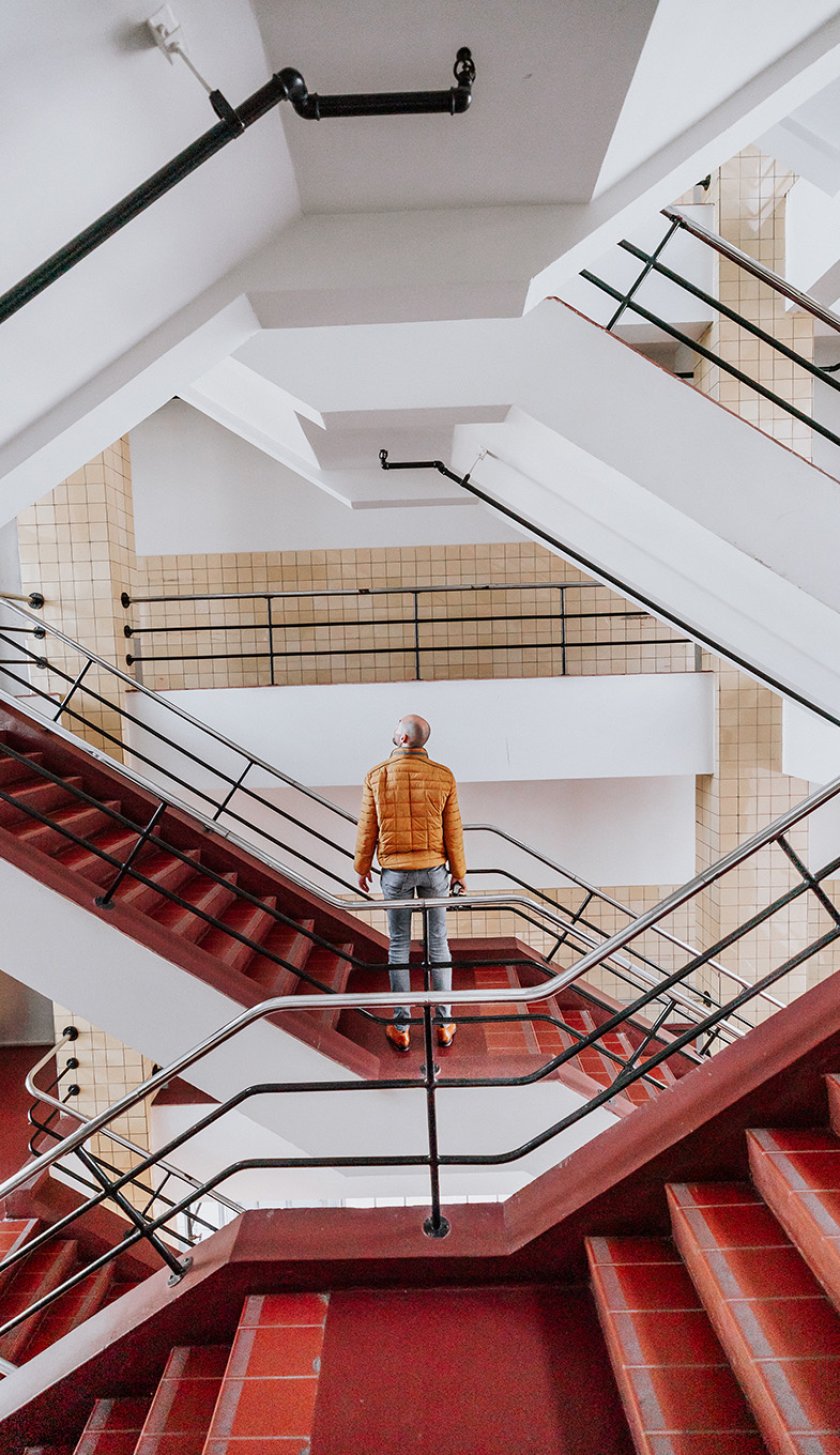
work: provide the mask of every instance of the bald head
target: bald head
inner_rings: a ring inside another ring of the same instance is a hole
[[[431,731],[429,723],[421,717],[414,715],[406,715],[398,721],[393,738],[394,743],[398,746],[414,748],[423,747],[428,739]]]

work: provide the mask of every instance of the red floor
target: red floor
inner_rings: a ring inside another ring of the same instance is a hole
[[[514,1289],[336,1291],[331,1297],[311,1455],[348,1455],[354,1451],[391,1455],[547,1455],[633,1455],[590,1294],[586,1290]]]

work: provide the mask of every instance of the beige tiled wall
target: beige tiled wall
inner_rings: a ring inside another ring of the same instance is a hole
[[[808,784],[781,773],[781,705],[778,698],[717,659],[706,657],[703,663],[717,674],[719,693],[717,774],[697,781],[697,865],[701,870],[804,797]],[[725,165],[714,177],[709,199],[717,204],[718,230],[728,241],[775,272],[783,272],[785,196],[793,177],[752,146]],[[728,934],[772,897],[800,882],[797,873],[779,848],[768,850],[701,896],[697,905],[697,932],[706,946]],[[721,317],[704,339],[720,356],[808,414],[811,401],[811,377],[736,324]],[[804,357],[811,357],[813,341],[812,319],[784,307],[784,298],[723,257],[718,268],[721,300]],[[778,963],[785,947],[791,955],[808,943],[810,924],[818,913],[809,895],[726,951],[722,959],[750,981],[766,974]],[[713,365],[703,362],[695,374],[695,383],[732,410],[808,458],[811,433],[782,408]],[[811,978],[835,968],[831,952],[791,973],[775,992],[784,1001],[804,989]],[[793,831],[790,844],[808,861],[807,827]]]
[[[424,679],[509,677],[599,673],[692,670],[693,647],[643,613],[627,619],[605,614],[637,609],[533,542],[492,545],[272,553],[230,556],[148,557],[138,563],[136,595],[142,597],[228,593],[348,591],[347,597],[290,597],[272,602],[275,652],[292,654],[275,662],[276,684],[410,680],[416,675],[413,587],[511,586],[508,590],[429,592],[418,598],[420,673]],[[125,615],[135,634],[130,645],[145,683],[158,689],[260,685],[271,682],[267,602],[261,598],[236,602],[136,602]],[[538,589],[536,582],[564,586],[566,625],[559,622],[561,591]],[[170,655],[213,660],[150,661]],[[384,588],[402,588],[397,595],[366,595]]]
[[[42,618],[111,663],[122,665],[124,618],[119,596],[124,583],[132,583],[135,569],[134,527],[128,442],[121,439],[17,518],[23,592],[40,590],[46,599]],[[122,735],[119,713],[96,701],[94,692],[120,702],[122,697],[114,681],[95,667],[89,670],[70,709],[77,709],[87,721],[83,722],[68,712],[66,726],[118,756]],[[86,659],[51,637],[43,644],[49,660],[60,670],[52,672],[31,668],[33,689],[46,692],[61,701]]]

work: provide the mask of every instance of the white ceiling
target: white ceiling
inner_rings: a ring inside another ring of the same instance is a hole
[[[340,6],[333,0],[255,0],[255,9],[273,68],[291,64],[301,70],[311,92],[449,89],[457,48],[469,45],[477,68],[473,108],[465,117],[365,118],[339,124],[302,125],[286,111],[283,120],[306,212],[320,212],[588,201],[657,6],[657,0],[563,0],[422,0],[357,0]]]
[[[818,0],[796,8],[780,0],[554,0],[353,0],[172,0],[196,66],[236,104],[287,64],[300,68],[311,92],[448,88],[457,47],[470,45],[478,70],[468,114],[304,122],[287,107],[269,115],[0,328],[0,518],[5,518],[178,394],[281,461],[317,455],[321,469],[355,468],[383,419],[438,455],[450,429],[471,411],[506,408],[513,395],[484,397],[458,375],[458,321],[519,320],[530,289],[535,301],[554,291],[552,267],[573,273],[643,217],[648,218],[716,163],[801,105],[840,73],[840,3]],[[150,42],[144,22],[157,0],[61,0],[61,6],[6,0],[0,82],[1,287],[8,286],[214,123],[203,89],[179,61],[171,66]],[[423,327],[434,328],[439,360],[413,378],[402,366]],[[383,327],[370,357],[347,348],[347,325]],[[274,441],[265,425],[276,400],[282,428]],[[309,416],[308,439],[295,419],[299,404]],[[255,397],[242,400],[249,369]],[[247,369],[223,367],[232,354]]]

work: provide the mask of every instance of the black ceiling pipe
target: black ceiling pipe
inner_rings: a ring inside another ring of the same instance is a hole
[[[0,299],[0,323],[5,321],[192,172],[282,101],[290,100],[298,116],[314,120],[346,116],[431,113],[461,114],[469,107],[475,70],[469,48],[459,49],[454,69],[457,85],[445,91],[435,91],[326,96],[309,93],[300,72],[286,67],[238,107],[233,109],[218,90],[211,93],[210,100],[219,122],[3,295]]]

